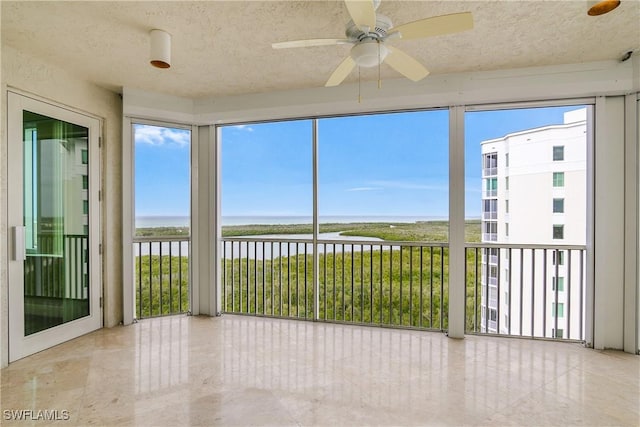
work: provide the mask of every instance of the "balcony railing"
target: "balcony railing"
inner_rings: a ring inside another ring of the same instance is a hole
[[[48,297],[83,300],[88,297],[88,267],[89,245],[88,237],[84,235],[65,235],[59,241],[52,236],[39,236],[37,243],[37,254],[28,253],[25,262],[25,278],[24,291],[26,297]]]
[[[485,241],[494,242],[492,241],[497,241],[497,237],[498,237],[497,233],[483,233],[482,236],[482,240]]]
[[[497,174],[497,167],[485,167],[482,169],[483,175],[483,177],[496,176]]]
[[[585,285],[586,281],[585,258],[586,250],[585,246],[506,245],[501,244],[466,244],[466,329],[468,333],[485,333],[488,327],[490,333],[535,338],[551,338],[576,341],[583,341],[585,336]],[[498,249],[497,262],[498,277],[494,279],[488,276],[488,270],[482,270],[482,260],[488,257],[492,249]],[[489,287],[482,284],[493,283],[497,286],[497,301],[490,300]],[[495,325],[486,323],[490,316],[490,307],[497,310]],[[563,278],[562,287],[553,285],[559,277]],[[555,260],[561,261],[556,265]]]
[[[188,237],[138,237],[133,239],[135,278],[135,307],[137,319],[185,313],[190,312],[190,284],[189,263],[190,241]]]
[[[326,240],[318,240],[314,250],[313,240],[254,238],[222,238],[222,282],[223,312],[232,313],[349,323],[442,330],[447,328],[448,295],[448,244],[433,243]]]
[[[482,215],[482,219],[487,220],[494,220],[498,218],[498,214],[497,211],[484,211]]]

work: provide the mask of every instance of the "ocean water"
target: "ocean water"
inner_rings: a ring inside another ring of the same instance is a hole
[[[189,216],[137,216],[135,219],[135,224],[136,228],[146,228],[169,227],[189,227]]]
[[[371,216],[348,215],[344,216],[320,216],[320,223],[340,223],[363,222],[383,222],[406,223],[414,223],[420,221],[426,221],[447,220],[447,217],[425,216]],[[223,216],[222,219],[223,226],[238,225],[261,224],[312,224],[312,216]],[[189,227],[189,216],[140,216],[135,219],[136,228],[175,227]]]

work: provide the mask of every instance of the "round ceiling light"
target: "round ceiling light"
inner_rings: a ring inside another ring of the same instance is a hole
[[[351,50],[351,56],[359,67],[373,67],[379,65],[386,57],[389,51],[384,45],[384,44],[375,40],[365,40],[353,46]]]

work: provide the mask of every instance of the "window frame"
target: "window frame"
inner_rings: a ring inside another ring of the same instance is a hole
[[[565,186],[565,176],[564,171],[561,171],[557,172],[553,172],[553,187],[556,188],[564,188]]]
[[[564,161],[565,159],[565,154],[564,150],[565,146],[563,145],[559,145],[557,146],[553,146],[552,149],[552,159],[554,162],[557,161]]]

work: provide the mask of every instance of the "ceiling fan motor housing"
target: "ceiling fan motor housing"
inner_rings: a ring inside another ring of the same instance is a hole
[[[352,20],[347,24],[347,27],[345,33],[348,38],[357,42],[369,38],[379,40],[383,40],[387,38],[387,32],[392,26],[392,21],[387,16],[380,14],[376,14],[376,23],[375,28],[372,28],[366,33],[356,26]]]
[[[381,14],[377,14],[376,19],[376,26],[367,32],[362,31],[351,20],[347,26],[346,36],[356,43],[351,50],[351,56],[356,63],[361,67],[371,67],[378,66],[386,57],[389,51],[384,45],[384,42],[387,37],[387,32],[392,26],[391,20],[386,16]]]

